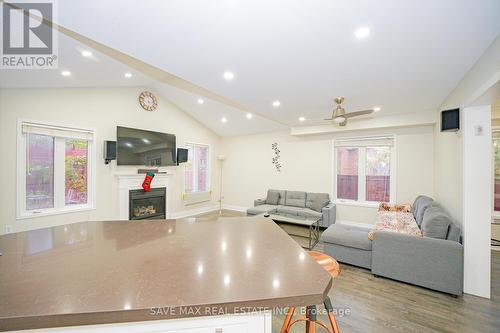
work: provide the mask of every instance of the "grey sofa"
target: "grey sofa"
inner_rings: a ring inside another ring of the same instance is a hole
[[[412,212],[424,236],[418,237],[389,232],[375,232],[373,242],[368,239],[369,228],[340,224],[333,225],[323,232],[321,239],[325,246],[325,252],[339,261],[370,269],[373,274],[401,281],[455,295],[461,295],[463,291],[463,247],[460,241],[461,230],[441,207],[430,198],[425,196],[418,196],[412,207]]]
[[[327,227],[335,223],[336,213],[336,209],[335,204],[331,203],[329,198],[329,194],[325,193],[317,193],[297,191],[277,190],[270,189],[267,193],[267,197],[262,199],[258,199],[254,201],[254,207],[247,209],[247,215],[257,215],[267,213],[272,214],[276,214],[293,217],[317,218],[321,218],[320,222],[320,226]]]

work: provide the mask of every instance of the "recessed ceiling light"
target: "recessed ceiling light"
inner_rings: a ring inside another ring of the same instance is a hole
[[[375,107],[372,109],[376,112],[380,111],[382,109],[379,107]]]
[[[124,74],[124,77],[127,78],[131,78],[133,76],[132,73],[128,72]]]
[[[66,76],[66,77],[71,75],[71,72],[66,70],[62,71],[61,74],[62,76]]]
[[[354,34],[357,39],[361,40],[367,38],[370,34],[370,28],[366,27],[362,27],[357,29],[356,29]]]
[[[272,106],[276,108],[278,107],[282,104],[281,103],[279,100],[274,100],[276,101],[273,101],[272,105],[274,105]]]
[[[142,141],[147,144],[150,144],[151,143],[149,139],[145,138],[143,138]]]
[[[252,113],[247,113],[246,116],[247,119],[252,119],[253,117]]]
[[[306,120],[305,117],[299,117],[298,120],[302,122]]]
[[[85,57],[90,57],[92,56],[92,52],[87,50],[85,50],[81,52],[81,55]]]
[[[234,73],[233,73],[229,71],[225,71],[223,75],[224,79],[229,80],[235,79],[233,78],[235,77]]]
[[[198,104],[204,104],[204,100],[200,98],[197,100]]]
[[[221,120],[222,123],[227,123],[227,121],[228,121],[226,117],[222,117]]]

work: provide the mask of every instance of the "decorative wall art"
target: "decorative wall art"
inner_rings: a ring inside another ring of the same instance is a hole
[[[280,151],[278,148],[278,142],[277,144],[276,142],[272,144],[272,150],[273,150],[275,155],[272,159],[272,163],[274,164],[277,171],[280,172],[281,170],[282,165],[281,165],[279,160],[280,158]]]

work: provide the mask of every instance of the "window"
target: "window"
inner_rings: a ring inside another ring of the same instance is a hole
[[[93,180],[95,158],[93,156],[95,139],[93,131],[28,122],[19,122],[18,153],[18,218],[56,214],[71,211],[93,208],[93,191],[94,187]]]
[[[188,149],[188,160],[185,166],[185,193],[207,192],[210,191],[210,183],[209,179],[210,171],[210,151],[208,145],[196,144],[186,144],[186,148]]]
[[[335,187],[336,199],[341,202],[365,202],[369,203],[386,202],[390,202],[394,200],[394,183],[395,179],[394,174],[394,138],[390,137],[382,138],[368,138],[335,140],[334,144],[335,148]]]

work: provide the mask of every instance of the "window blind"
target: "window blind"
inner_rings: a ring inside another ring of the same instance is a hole
[[[334,142],[335,147],[366,147],[387,146],[391,147],[394,146],[394,137],[373,137],[371,138],[361,138],[339,139],[335,139]]]
[[[22,134],[33,134],[64,138],[83,140],[91,141],[94,140],[94,131],[88,130],[84,130],[67,127],[52,126],[33,123],[23,122],[22,125]]]

